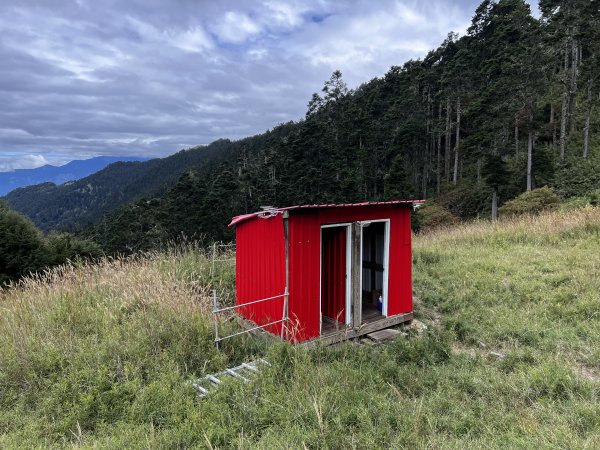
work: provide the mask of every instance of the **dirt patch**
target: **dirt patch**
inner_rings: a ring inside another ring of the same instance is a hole
[[[478,354],[478,353],[476,349],[472,347],[467,347],[460,344],[456,342],[455,341],[452,345],[451,350],[453,354],[465,354],[469,356],[475,358]]]
[[[428,322],[431,327],[437,328],[441,326],[442,316],[437,307],[435,306],[428,307],[423,304],[418,296],[413,295],[413,309],[419,312],[422,317]]]
[[[579,365],[574,368],[574,372],[581,378],[589,381],[596,382],[600,382],[600,371],[596,369],[591,368],[584,365]]]
[[[495,359],[502,359],[506,357],[506,353],[499,351],[488,349],[486,345],[481,342],[479,343],[479,347],[472,347],[466,346],[458,342],[454,342],[452,346],[452,353],[457,354],[466,354],[472,357],[481,356],[491,357]]]

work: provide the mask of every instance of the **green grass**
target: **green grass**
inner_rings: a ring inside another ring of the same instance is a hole
[[[218,264],[214,272],[206,256],[197,249],[150,255],[137,259],[109,261],[93,266],[65,267],[0,294],[0,448],[44,447],[121,448],[594,448],[600,447],[600,208],[585,208],[490,224],[481,222],[417,236],[414,243],[414,279],[417,316],[430,326],[423,338],[411,335],[384,346],[357,346],[351,343],[334,348],[303,348],[280,344],[270,345],[254,338],[234,339],[218,351],[213,347],[209,289],[215,286],[223,293],[232,291],[233,269],[226,262]],[[264,354],[273,365],[251,384],[228,382],[207,398],[197,400],[188,380],[255,356]]]

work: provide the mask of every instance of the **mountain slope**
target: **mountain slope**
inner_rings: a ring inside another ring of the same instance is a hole
[[[62,166],[45,165],[34,169],[18,169],[11,172],[0,172],[0,196],[4,195],[17,188],[49,182],[56,184],[62,184],[69,181],[80,179],[101,170],[110,164],[121,161],[145,161],[147,158],[128,156],[121,157],[113,156],[102,156],[84,160],[74,160]]]
[[[103,214],[131,201],[144,197],[152,197],[160,194],[173,185],[185,170],[201,165],[208,160],[218,160],[215,156],[220,153],[221,147],[230,141],[218,141],[207,147],[199,147],[181,151],[168,157],[140,162],[119,162],[111,164],[98,172],[79,180],[59,185],[47,183],[16,189],[3,198],[11,208],[25,214],[43,231],[58,230],[71,230],[99,220]]]

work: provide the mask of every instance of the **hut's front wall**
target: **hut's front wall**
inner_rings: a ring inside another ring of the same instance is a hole
[[[390,240],[388,286],[388,316],[412,312],[412,268],[410,208],[391,206],[377,208],[365,206],[350,209],[342,208],[320,209],[301,211],[292,211],[289,220],[290,254],[290,284],[289,315],[294,339],[301,341],[319,336],[320,330],[320,230],[321,225],[361,221],[390,220]]]

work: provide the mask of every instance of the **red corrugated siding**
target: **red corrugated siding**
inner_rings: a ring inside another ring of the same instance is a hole
[[[319,336],[320,328],[320,304],[319,299],[320,271],[320,228],[315,214],[291,216],[289,220],[290,244],[290,285],[289,312],[291,332],[291,340],[300,341]]]
[[[413,310],[412,299],[412,260],[411,243],[410,208],[398,208],[395,213],[390,223],[389,283],[388,304],[388,316],[409,312]]]
[[[290,281],[289,314],[292,331],[291,340],[301,341],[318,336],[320,331],[320,249],[321,225],[368,220],[390,219],[390,241],[388,285],[388,316],[412,311],[412,266],[410,216],[410,208],[393,205],[366,205],[349,208],[298,209],[289,211],[290,263]],[[269,219],[253,218],[237,224],[236,279],[238,304],[283,293],[285,282],[285,251],[282,216],[278,215]],[[244,308],[243,315],[258,323],[281,319],[282,299]],[[278,327],[270,331],[280,332]]]
[[[283,223],[281,214],[267,219],[259,218],[239,224],[236,228],[236,301],[238,305],[265,298],[283,294],[285,287],[285,253]],[[283,298],[278,298],[238,309],[239,313],[258,324],[265,324],[282,318]],[[274,333],[280,333],[281,325],[277,324],[267,329]]]
[[[321,283],[321,310],[324,315],[345,324],[346,277],[346,227],[323,228],[321,240],[322,245],[321,258],[321,268],[322,272]]]

